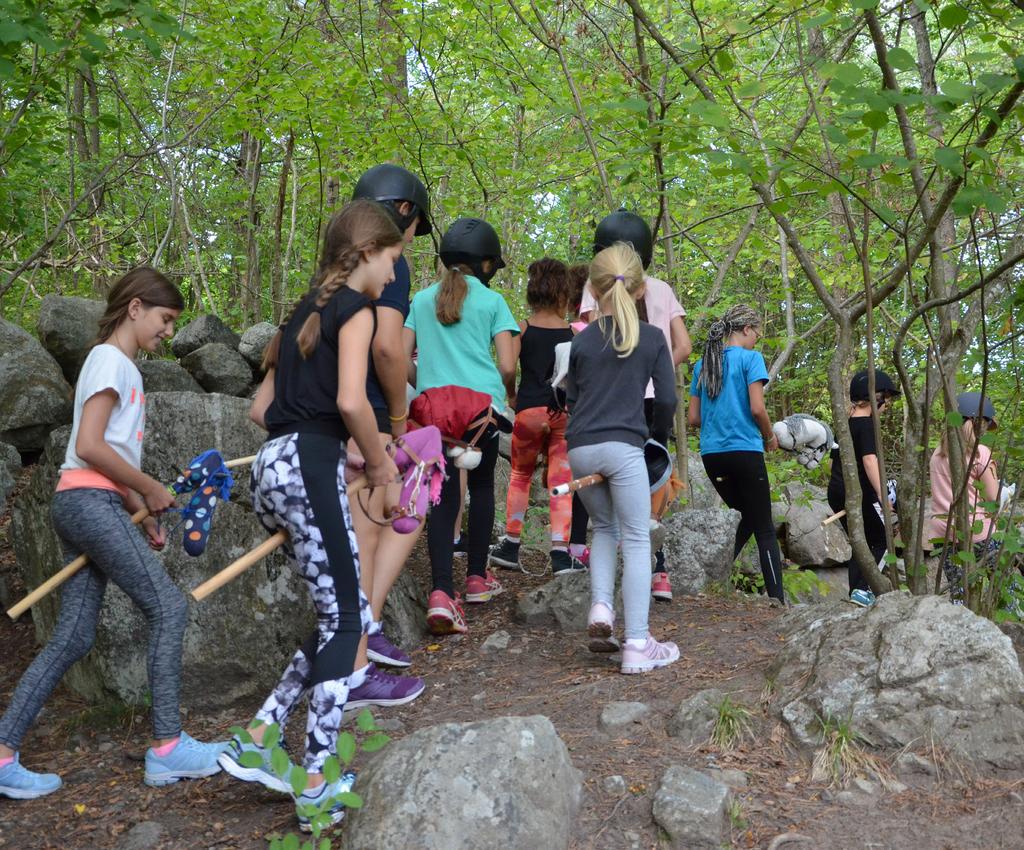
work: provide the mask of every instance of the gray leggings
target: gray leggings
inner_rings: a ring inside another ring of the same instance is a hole
[[[101,604],[108,581],[113,580],[145,614],[149,628],[148,675],[152,699],[152,720],[155,739],[174,738],[181,731],[179,705],[182,642],[187,616],[187,599],[169,577],[139,528],[133,525],[119,495],[111,491],[82,488],[55,493],[51,509],[53,525],[61,539],[66,563],[85,552],[90,562],[63,585],[60,611],[53,635],[20,680],[8,708],[0,722],[0,741],[16,751],[42,706],[69,667],[88,653],[94,642]]]
[[[569,461],[574,479],[597,472],[603,474],[605,481],[578,491],[590,516],[593,527],[590,561],[592,603],[601,602],[614,611],[614,598],[617,546],[621,542],[624,567],[622,585],[626,639],[646,640],[649,634],[648,617],[651,592],[650,491],[642,449],[620,442],[606,442],[569,449]]]

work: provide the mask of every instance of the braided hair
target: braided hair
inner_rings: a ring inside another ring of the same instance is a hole
[[[724,374],[724,341],[731,334],[749,326],[760,328],[762,324],[761,316],[752,308],[741,304],[731,308],[720,318],[711,323],[708,329],[698,386],[704,388],[709,398],[713,399],[718,397],[722,390]]]
[[[347,281],[367,255],[398,244],[402,241],[402,235],[389,212],[380,202],[360,198],[347,204],[331,218],[326,228],[319,266],[308,292],[295,303],[281,326],[287,325],[297,308],[308,298],[315,299],[315,310],[307,317],[298,334],[297,342],[302,358],[307,360],[317,347],[320,337],[321,310]],[[266,371],[276,367],[282,334],[279,332],[268,347],[264,357],[262,369]]]

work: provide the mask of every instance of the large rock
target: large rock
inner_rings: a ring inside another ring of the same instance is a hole
[[[98,334],[99,321],[106,309],[106,302],[71,296],[46,295],[42,301],[37,326],[37,331],[43,346],[54,358],[60,366],[67,381],[74,384],[83,363]]]
[[[468,724],[451,723],[426,728],[386,747],[360,774],[355,790],[363,797],[364,806],[346,819],[348,824],[343,835],[344,846],[364,850],[557,850],[568,848],[582,792],[581,775],[572,765],[567,748],[546,716],[504,717]]]
[[[689,450],[687,457],[687,472],[689,487],[689,492],[683,494],[689,508],[722,508],[724,503],[718,494],[704,469],[700,454]]]
[[[171,346],[173,354],[180,359],[210,343],[220,343],[237,352],[240,340],[239,336],[233,331],[216,315],[204,314],[197,317],[178,331],[171,341]]]
[[[739,513],[726,508],[686,508],[676,511],[664,519],[665,532],[664,553],[674,590],[679,593],[693,595],[701,592],[710,584],[728,585],[732,571],[735,534],[741,517]]]
[[[209,343],[182,358],[181,364],[198,382],[207,392],[238,396],[245,395],[252,381],[252,372],[250,366],[238,352],[221,343]]]
[[[175,361],[167,360],[147,360],[137,362],[143,380],[143,385],[146,393],[150,394],[158,392],[191,392],[200,393],[204,391],[202,387],[184,368]]]
[[[830,567],[844,564],[851,556],[851,548],[840,522],[834,522],[822,527],[822,522],[834,513],[828,505],[825,491],[819,487],[797,484],[787,484],[782,491],[783,498],[779,506],[782,513],[781,522],[785,528],[783,546],[786,556],[798,566]]]
[[[718,850],[728,842],[728,811],[731,794],[727,786],[694,769],[676,765],[666,771],[654,799],[652,812],[655,822],[669,835],[671,847],[680,850]]]
[[[0,441],[7,442],[23,453],[37,451],[43,447],[48,433],[57,425],[71,421],[73,406],[73,390],[64,377],[59,365],[34,337],[13,323],[0,319]]]
[[[275,683],[288,660],[314,627],[308,592],[289,567],[280,550],[201,603],[191,603],[183,650],[182,704],[191,708],[218,709],[263,697]],[[228,459],[256,453],[264,434],[247,419],[248,402],[224,396],[187,393],[155,393],[147,396],[147,428],[142,469],[162,481],[172,481],[182,465],[204,449],[216,446]],[[144,618],[121,590],[111,585],[106,594],[93,651],[67,674],[70,686],[92,700],[113,696],[128,702],[141,702],[147,693],[146,670],[147,633]],[[49,507],[70,429],[66,427],[54,431],[27,487],[22,492],[13,513],[11,539],[26,585],[33,588],[62,565],[59,543],[49,521]],[[248,469],[241,468],[231,502],[217,505],[207,551],[197,559],[186,556],[181,548],[181,530],[173,533],[161,560],[173,580],[186,593],[268,536],[249,509]],[[44,642],[53,631],[60,592],[55,593],[32,609],[38,639]]]
[[[846,722],[870,744],[881,747],[900,747],[935,742],[966,759],[1014,769],[1024,766],[1024,677],[1011,641],[991,622],[935,596],[913,597],[905,593],[885,593],[870,610],[839,603],[795,611],[784,619],[790,633],[774,665],[776,695],[773,704],[799,742],[810,747],[821,743],[821,719],[833,718]]]
[[[586,630],[590,603],[590,579],[587,571],[573,571],[555,577],[549,582],[522,595],[518,602],[515,617],[518,622],[533,626],[547,626],[556,625],[565,632]]]
[[[403,649],[410,650],[420,645],[423,638],[427,633],[426,622],[427,594],[408,571],[403,571],[398,577],[386,599],[382,614],[383,631],[390,640]]]
[[[261,322],[249,328],[242,334],[238,346],[238,351],[250,365],[255,373],[260,369],[265,350],[276,334],[278,330],[276,326],[268,322]]]
[[[9,444],[0,442],[0,512],[2,514],[7,498],[13,490],[16,482],[16,477],[21,469],[21,460],[19,452]]]

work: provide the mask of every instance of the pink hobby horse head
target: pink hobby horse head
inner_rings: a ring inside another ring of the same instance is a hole
[[[405,534],[414,532],[425,519],[429,503],[435,505],[439,502],[445,467],[444,451],[440,432],[436,426],[426,426],[408,432],[395,441],[393,458],[397,467],[402,471],[402,484],[399,505],[394,508],[392,526],[396,532]]]

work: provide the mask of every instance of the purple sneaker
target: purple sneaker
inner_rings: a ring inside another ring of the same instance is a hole
[[[371,662],[368,666],[365,680],[361,686],[351,689],[345,706],[346,710],[375,706],[397,706],[411,702],[424,692],[425,686],[420,678],[394,675],[382,672]]]
[[[410,656],[389,641],[382,632],[368,636],[367,655],[369,660],[378,664],[399,668],[405,668],[411,666],[412,660]]]

